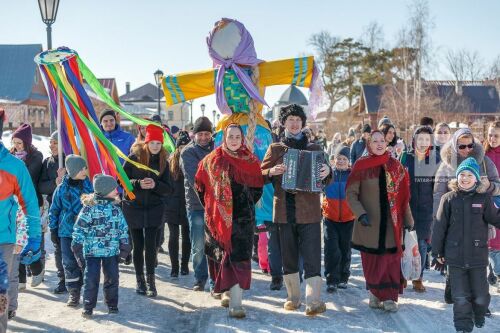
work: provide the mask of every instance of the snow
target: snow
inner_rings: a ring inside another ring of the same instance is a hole
[[[181,276],[175,280],[170,279],[170,263],[166,254],[159,254],[160,263],[156,272],[159,297],[149,298],[135,294],[135,275],[133,266],[120,265],[120,287],[119,314],[109,315],[102,299],[102,284],[99,293],[99,301],[92,320],[81,318],[82,308],[73,309],[66,306],[67,294],[56,295],[51,292],[57,281],[55,273],[53,255],[47,260],[46,281],[36,288],[27,287],[27,291],[19,293],[19,307],[16,317],[9,322],[8,332],[112,332],[216,332],[365,332],[369,333],[388,332],[441,332],[455,332],[452,319],[452,306],[443,302],[444,278],[434,271],[425,271],[423,280],[428,292],[419,295],[408,287],[399,302],[400,310],[396,313],[386,313],[381,310],[373,310],[368,307],[368,293],[365,289],[359,253],[353,253],[352,272],[348,289],[340,290],[333,294],[325,294],[323,285],[322,296],[327,305],[327,312],[314,318],[305,317],[303,304],[300,311],[285,311],[282,307],[286,294],[285,287],[280,291],[269,291],[270,276],[262,274],[254,263],[252,289],[245,292],[243,304],[247,311],[247,318],[240,320],[227,317],[227,309],[221,307],[219,301],[212,298],[208,292],[195,292],[191,290],[193,279],[192,270],[189,276]],[[492,298],[490,306],[494,316],[486,321],[484,332],[500,332],[500,299],[494,288],[490,287]],[[50,244],[50,238],[46,234],[46,244]]]

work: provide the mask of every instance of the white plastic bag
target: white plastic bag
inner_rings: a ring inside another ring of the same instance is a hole
[[[401,268],[403,277],[407,280],[416,280],[420,278],[421,270],[421,259],[419,251],[417,238],[416,231],[409,231],[405,230],[405,234],[404,241],[405,249],[401,261]]]

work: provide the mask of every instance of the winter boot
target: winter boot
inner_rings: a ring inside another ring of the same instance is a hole
[[[277,290],[275,291],[281,290],[281,289],[283,286],[283,277],[279,276],[275,276],[277,277],[272,277],[272,280],[270,286],[270,290]]]
[[[144,274],[137,274],[136,277],[137,284],[136,285],[136,293],[143,295],[147,294],[146,293],[146,283]]]
[[[178,262],[176,263],[172,263],[170,277],[175,278],[177,278],[179,274],[179,267]]]
[[[300,286],[299,273],[288,274],[283,276],[287,292],[287,300],[284,304],[284,309],[292,311],[297,309],[301,306],[300,299]]]
[[[329,293],[333,293],[337,291],[337,285],[333,283],[327,283],[327,286],[326,291]]]
[[[306,282],[306,307],[305,314],[309,316],[313,316],[322,313],[326,311],[326,307],[325,303],[321,299],[321,288],[322,280],[320,276],[315,276],[305,280]]]
[[[397,312],[398,310],[398,304],[392,300],[388,300],[383,302],[383,309],[388,312]]]
[[[67,306],[72,307],[77,307],[79,303],[80,297],[80,289],[69,289],[69,298],[67,302]]]
[[[146,281],[146,285],[147,289],[146,294],[148,297],[155,297],[157,296],[157,292],[155,284],[155,274],[147,274]]]
[[[93,310],[91,309],[85,309],[82,313],[82,317],[88,319],[92,318],[93,312]]]
[[[61,277],[56,287],[53,291],[55,295],[56,294],[62,294],[67,292],[67,289],[65,285],[65,281],[64,276],[62,279]]]
[[[382,303],[376,296],[371,293],[370,294],[369,303],[369,307],[375,309],[379,309],[383,308],[383,304]]]
[[[132,253],[130,253],[125,259],[125,260],[124,264],[126,265],[130,265],[132,262]]]
[[[237,318],[240,319],[245,317],[246,315],[245,309],[242,306],[242,290],[239,285],[240,284],[237,284],[232,287],[231,287],[230,291],[229,312],[229,316],[233,318]]]
[[[181,262],[181,266],[180,273],[182,275],[188,275],[189,273],[189,271],[188,262],[183,262],[182,264]]]
[[[426,291],[426,289],[424,285],[423,284],[421,279],[417,280],[413,280],[412,282],[413,286],[413,290],[414,290],[419,293],[422,293]]]
[[[44,280],[44,278],[45,270],[43,269],[41,273],[37,275],[33,275],[32,278],[31,283],[31,287],[36,287],[40,285]]]
[[[497,282],[497,277],[493,272],[490,264],[489,268],[490,266],[488,277],[487,279],[489,284],[492,286],[495,286]]]
[[[496,288],[497,293],[500,293],[500,281],[498,281],[496,286],[497,290]]]
[[[224,291],[226,292],[222,293],[221,300],[221,306],[224,307],[229,307],[230,301],[230,291]]]

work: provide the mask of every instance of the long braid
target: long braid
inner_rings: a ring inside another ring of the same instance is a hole
[[[252,152],[254,151],[253,146],[255,135],[257,123],[257,115],[259,111],[259,103],[253,99],[251,99],[249,104],[248,125],[246,136],[246,140],[248,148]],[[259,82],[260,74],[258,66],[253,66],[252,69],[251,79],[253,83],[259,91]]]

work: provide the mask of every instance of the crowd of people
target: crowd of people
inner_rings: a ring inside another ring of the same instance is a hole
[[[244,129],[232,122],[223,129],[221,146],[214,147],[214,126],[207,117],[199,117],[188,131],[173,127],[167,129],[175,143],[175,151],[169,154],[164,147],[163,128],[154,125],[138,126],[136,138],[122,130],[113,110],[105,110],[99,119],[104,136],[130,158],[122,163],[133,188],[133,195],[126,194],[114,177],[98,174],[90,180],[85,159],[73,154],[59,158],[58,132],[50,136],[50,156],[46,158],[33,146],[31,126],[25,123],[13,132],[10,151],[0,141],[0,252],[0,328],[6,330],[7,320],[16,316],[18,292],[27,288],[27,277],[31,275],[31,288],[41,285],[45,272],[44,233],[49,232],[54,247],[58,281],[53,293],[68,293],[67,306],[77,307],[82,299],[84,318],[93,318],[102,267],[104,299],[110,314],[118,312],[119,265],[134,265],[137,294],[153,297],[159,295],[155,283],[158,253],[164,253],[164,227],[168,227],[168,251],[171,265],[170,278],[190,274],[190,258],[194,277],[193,291],[204,292],[208,281],[210,294],[228,308],[229,317],[244,318],[243,292],[251,287],[252,260],[257,262],[262,271],[271,275],[270,290],[280,290],[285,285],[287,293],[283,308],[292,312],[302,307],[301,282],[305,283],[305,315],[314,316],[327,310],[320,294],[324,287],[329,294],[349,287],[352,248],[359,251],[371,308],[392,312],[398,311],[398,298],[408,286],[420,293],[426,292],[424,273],[431,265],[446,277],[445,302],[452,304],[456,331],[467,332],[485,325],[490,299],[488,283],[495,284],[500,273],[500,224],[500,177],[500,122],[491,123],[482,143],[468,127],[453,131],[445,122],[435,125],[431,118],[425,117],[414,127],[411,139],[406,142],[397,134],[399,127],[387,117],[381,118],[374,130],[369,123],[351,128],[343,140],[343,133],[335,133],[329,144],[323,130],[316,136],[307,126],[307,115],[301,106],[293,104],[281,108],[279,117],[272,126],[273,140],[261,162],[246,143]],[[325,159],[318,169],[323,192],[291,191],[282,188],[282,179],[287,170],[283,157],[289,149],[324,153]],[[402,277],[401,262],[406,231],[416,231],[421,266],[420,277],[408,282]],[[261,198],[265,183],[274,186],[273,221],[256,221],[255,207]],[[322,272],[322,239],[324,260]]]

